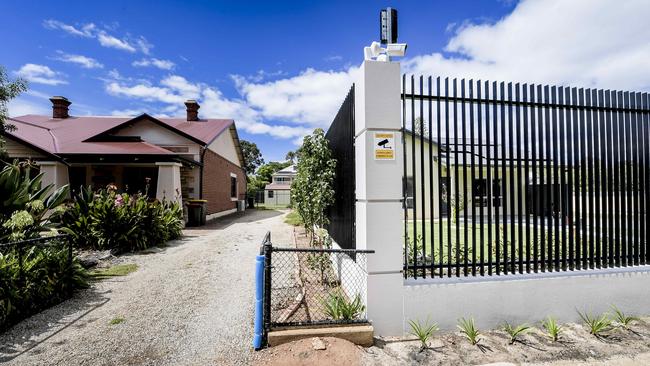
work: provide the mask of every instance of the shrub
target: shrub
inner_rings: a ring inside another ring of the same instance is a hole
[[[83,188],[79,193],[75,195],[66,212],[62,215],[61,224],[64,231],[72,236],[75,246],[79,248],[108,249],[113,249],[117,252],[125,252],[145,249],[154,246],[163,245],[166,241],[180,237],[183,226],[183,218],[181,206],[174,202],[150,202],[146,196],[138,194],[133,195],[116,193],[113,189],[101,190],[93,194],[90,188]]]

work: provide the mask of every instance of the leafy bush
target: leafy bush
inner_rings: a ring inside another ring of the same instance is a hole
[[[74,245],[79,248],[114,249],[118,252],[123,252],[140,250],[155,246],[163,245],[166,241],[180,237],[183,226],[182,210],[179,204],[167,201],[159,202],[150,202],[145,195],[118,194],[112,189],[103,190],[93,193],[90,188],[82,188],[79,193],[74,196],[66,211],[61,217],[61,225],[64,231],[72,236]]]
[[[325,309],[325,313],[334,320],[352,320],[361,316],[365,310],[365,306],[362,302],[360,297],[357,293],[353,301],[349,301],[345,295],[339,290],[330,293],[328,299],[323,302],[323,305]]]
[[[75,258],[72,263],[72,268],[69,268],[68,247],[62,242],[46,247],[40,247],[34,246],[25,248],[22,255],[22,262],[23,274],[21,278],[19,257],[17,249],[13,248],[0,252],[0,304],[0,332],[20,320],[68,298],[75,288],[82,288],[87,286],[87,274]]]

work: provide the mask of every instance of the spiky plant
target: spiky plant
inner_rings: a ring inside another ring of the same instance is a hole
[[[421,344],[420,347],[420,351],[425,350],[428,346],[427,342],[434,333],[440,329],[436,323],[431,323],[428,317],[426,322],[422,323],[418,320],[409,320],[409,324],[411,328],[411,334],[417,337]]]
[[[588,328],[590,333],[591,334],[597,337],[601,337],[605,336],[607,332],[613,330],[612,321],[609,317],[609,314],[605,313],[599,315],[594,315],[587,313],[577,312],[585,324]]]
[[[477,345],[480,340],[480,333],[478,329],[475,324],[474,318],[464,319],[466,318],[460,318],[457,326],[466,339],[473,345]]]
[[[543,327],[546,331],[546,333],[550,339],[554,342],[558,341],[563,328],[562,326],[557,323],[556,319],[550,316],[548,318],[542,321],[542,325]]]
[[[507,322],[505,322],[502,328],[510,337],[509,342],[509,344],[513,344],[520,339],[518,337],[524,334],[530,330],[530,326],[526,324],[522,324],[515,326]]]
[[[633,316],[629,316],[625,314],[619,309],[614,305],[612,305],[612,309],[614,312],[615,317],[614,321],[616,322],[617,326],[621,327],[625,329],[629,329],[631,323],[640,320],[640,318]]]

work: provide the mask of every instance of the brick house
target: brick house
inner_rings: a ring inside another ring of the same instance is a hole
[[[4,133],[9,158],[34,160],[44,174],[43,183],[58,186],[70,184],[72,190],[89,185],[97,190],[113,183],[121,191],[129,193],[145,192],[152,198],[182,201],[190,199],[206,199],[208,217],[222,216],[242,208],[246,190],[246,178],[243,168],[243,157],[234,120],[228,119],[203,119],[198,116],[199,103],[190,99],[186,102],[187,118],[158,118],[145,114],[134,117],[94,116],[73,116],[69,114],[70,101],[63,97],[51,97],[53,112],[52,116],[28,115],[8,119],[8,123],[14,125],[17,129]]]

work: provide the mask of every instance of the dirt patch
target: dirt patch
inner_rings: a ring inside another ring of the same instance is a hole
[[[481,336],[481,340],[477,346],[473,346],[457,332],[442,333],[432,338],[427,349],[419,351],[419,342],[408,338],[377,338],[374,346],[364,350],[364,365],[404,364],[437,365],[477,365],[504,362],[508,363],[533,365],[544,364],[581,365],[597,365],[603,362],[625,365],[648,364],[640,361],[650,359],[650,317],[637,322],[628,330],[619,329],[611,332],[607,337],[598,338],[588,333],[587,329],[582,324],[564,324],[562,336],[558,342],[553,342],[540,330],[536,328],[521,337],[521,341],[509,345],[509,337],[505,332],[498,330],[485,331]]]
[[[330,337],[314,338],[304,339],[284,344],[258,352],[254,365],[277,366],[297,366],[301,365],[320,366],[346,365],[353,366],[362,365],[364,350],[350,342],[342,339]]]

